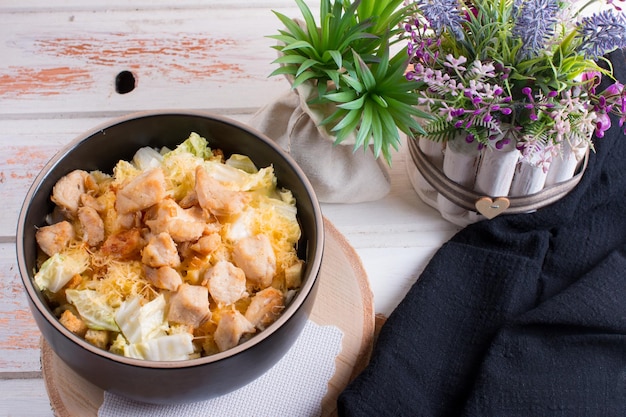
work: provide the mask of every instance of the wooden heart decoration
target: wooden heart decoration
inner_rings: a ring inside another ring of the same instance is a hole
[[[492,219],[502,213],[510,206],[510,200],[504,197],[499,197],[494,200],[489,197],[482,197],[476,201],[475,206],[477,211],[481,214],[488,219]]]

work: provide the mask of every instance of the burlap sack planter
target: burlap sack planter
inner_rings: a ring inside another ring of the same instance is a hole
[[[356,203],[377,200],[387,195],[390,189],[390,180],[387,167],[382,158],[375,158],[371,147],[354,150],[355,135],[352,135],[339,144],[335,144],[335,139],[320,122],[333,112],[333,104],[317,105],[310,105],[309,102],[317,90],[311,83],[304,83],[295,88],[290,89],[277,99],[262,107],[252,118],[248,124],[260,131],[280,145],[286,152],[290,154],[304,171],[316,192],[319,200],[326,203]]]

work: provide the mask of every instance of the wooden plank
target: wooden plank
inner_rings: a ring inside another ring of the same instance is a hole
[[[70,122],[64,120],[60,121],[48,120],[35,122],[27,120],[0,120],[0,185],[0,196],[3,200],[3,215],[0,219],[0,236],[15,236],[18,215],[27,192],[34,179],[49,159],[67,143],[74,139],[78,132],[90,126],[99,124],[103,119],[83,119]]]
[[[31,375],[40,371],[39,348],[40,333],[29,310],[16,263],[15,247],[14,243],[0,243],[0,368],[3,373],[9,373],[15,376]]]
[[[52,417],[53,413],[47,395],[43,379],[0,379],[0,416],[41,417]]]
[[[289,88],[287,81],[281,77],[267,78],[276,67],[271,63],[277,54],[271,47],[274,41],[265,36],[277,33],[280,23],[268,8],[238,9],[205,7],[201,9],[157,9],[150,11],[150,18],[141,10],[108,10],[104,13],[80,11],[70,13],[54,11],[21,13],[1,12],[0,44],[0,115],[9,116],[66,112],[126,112],[136,110],[175,108],[212,109],[219,111],[243,108],[256,109]],[[136,88],[127,94],[118,94],[115,87],[117,74],[129,70],[136,79]],[[292,7],[281,11],[297,17],[298,11]]]

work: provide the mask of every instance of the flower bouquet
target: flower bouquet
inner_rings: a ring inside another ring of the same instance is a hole
[[[278,58],[273,62],[279,66],[271,75],[286,76],[290,88],[283,96],[260,109],[250,123],[278,143],[292,155],[307,174],[321,202],[359,202],[379,199],[389,192],[390,186],[387,165],[391,163],[391,152],[400,145],[400,130],[407,134],[424,133],[416,117],[430,117],[418,107],[417,83],[405,78],[408,62],[407,47],[396,47],[404,32],[402,24],[408,14],[402,0],[320,0],[318,21],[304,0],[295,0],[302,17],[294,19],[280,13],[274,12],[284,27],[270,37],[278,42],[272,47],[278,51]]]
[[[603,55],[626,46],[626,18],[617,4],[609,0],[606,8],[589,13],[594,0],[581,4],[555,0],[416,0],[408,3],[413,8],[406,26],[411,67],[405,76],[418,84],[419,106],[433,117],[421,124],[425,132],[417,142],[409,143],[412,157],[408,167],[412,183],[421,198],[438,209],[444,217],[460,225],[495,216],[503,212],[528,212],[555,201],[574,187],[583,173],[588,152],[615,120],[623,127],[626,116],[626,93],[622,84],[614,82],[603,90],[599,89],[600,79],[612,77],[612,68]]]

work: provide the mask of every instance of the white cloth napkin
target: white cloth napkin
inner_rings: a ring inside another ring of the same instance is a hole
[[[281,360],[265,374],[251,383],[238,390],[217,398],[201,402],[163,406],[136,402],[105,391],[104,401],[98,412],[98,417],[164,417],[177,416],[196,417],[217,416],[221,417],[250,416],[258,417],[293,416],[312,417],[321,415],[321,403],[328,389],[328,382],[335,373],[335,359],[341,351],[342,333],[340,329],[334,326],[320,326],[309,320],[302,333],[293,346]]]

